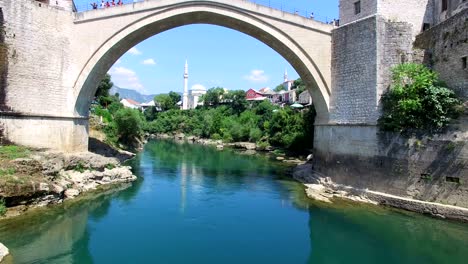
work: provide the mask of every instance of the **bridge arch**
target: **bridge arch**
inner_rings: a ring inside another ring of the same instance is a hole
[[[182,1],[182,2],[148,11],[144,10],[140,11],[145,13],[136,20],[132,20],[113,32],[99,43],[97,48],[86,61],[74,84],[73,93],[76,100],[74,104],[75,115],[87,116],[90,103],[100,81],[104,75],[118,59],[131,48],[147,38],[168,30],[185,25],[196,24],[209,24],[226,27],[246,34],[253,37],[272,48],[287,60],[305,82],[311,93],[317,113],[317,122],[324,123],[328,120],[328,109],[330,92],[329,83],[329,77],[325,76],[331,69],[321,70],[315,61],[305,48],[288,32],[260,18],[261,14],[240,8],[230,4],[213,1]],[[95,12],[94,16],[82,20],[78,19],[74,22],[79,26],[84,23],[91,26],[97,22],[108,21],[113,21],[121,15],[109,13],[114,10],[96,10],[85,13]],[[319,32],[326,36],[325,41],[331,41],[330,32]],[[125,15],[130,16],[135,13],[131,12]],[[299,28],[301,25],[292,25]],[[320,30],[308,29],[314,31]]]

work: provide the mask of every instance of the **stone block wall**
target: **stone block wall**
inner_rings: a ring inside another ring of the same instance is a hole
[[[468,98],[468,67],[464,68],[463,62],[463,58],[468,58],[468,8],[448,19],[427,31],[417,36],[415,43],[415,48],[425,49],[425,58],[424,63],[435,70],[443,81],[466,101]]]
[[[380,101],[381,96],[389,87],[391,83],[391,69],[395,66],[399,64],[412,61],[413,57],[413,25],[406,22],[393,22],[380,17],[379,16],[377,26],[378,35],[377,42],[377,88],[377,99]],[[380,102],[376,103],[380,106]],[[380,116],[380,111],[378,115]]]
[[[332,94],[330,102],[330,123],[345,124],[376,124],[380,114],[379,108],[381,94],[389,87],[392,67],[403,62],[410,61],[413,53],[412,44],[413,27],[410,23],[400,22],[391,22],[380,16],[373,16],[341,27],[333,31],[332,56]]]
[[[68,105],[73,103],[69,93],[72,87],[66,87],[63,82],[63,77],[67,75],[71,64],[69,49],[70,42],[69,38],[73,21],[72,13],[62,11],[36,1],[26,0],[20,2],[5,0],[0,0],[3,16],[4,39],[3,43],[6,49],[6,58],[8,71],[7,76],[8,81],[0,88],[5,92],[4,105],[12,112],[25,114],[29,113],[51,115],[72,115],[74,112],[64,113],[64,109],[70,109]]]
[[[332,40],[332,88],[330,102],[330,123],[335,123],[344,124],[375,123],[377,118],[376,113],[378,100],[376,91],[377,75],[377,34],[376,30],[377,24],[377,20],[375,16],[343,26],[333,31]]]
[[[468,1],[464,0],[447,0],[447,10],[443,11],[442,10],[442,0],[432,0],[433,2],[433,25],[436,25],[446,20],[464,10],[468,8]]]
[[[432,24],[433,10],[433,0],[378,0],[377,13],[381,16],[392,22],[406,22],[411,24],[413,29],[413,36],[420,33],[422,31],[424,23]]]
[[[377,0],[340,0],[339,5],[340,21],[340,25],[344,25],[366,17],[374,15],[377,13]],[[360,2],[361,10],[360,14],[355,14],[355,10],[354,5],[356,2]]]

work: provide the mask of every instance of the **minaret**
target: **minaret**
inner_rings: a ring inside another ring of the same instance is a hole
[[[286,91],[290,91],[291,90],[291,86],[289,81],[288,80],[287,70],[285,69],[284,75],[284,79],[283,86]]]
[[[182,109],[185,110],[189,109],[188,106],[188,70],[188,66],[187,59],[185,63],[184,74],[184,88]]]

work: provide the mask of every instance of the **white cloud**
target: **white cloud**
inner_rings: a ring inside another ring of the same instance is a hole
[[[109,72],[109,73],[112,77],[112,81],[118,86],[122,88],[126,88],[135,90],[141,93],[146,93],[145,89],[141,83],[137,75],[133,70],[123,67],[113,67]]]
[[[127,52],[133,55],[140,55],[143,53],[136,48],[137,47],[133,47]]]
[[[150,58],[150,59],[143,60],[142,63],[142,64],[147,65],[156,65],[156,61],[155,63],[154,59]]]
[[[252,70],[249,75],[244,76],[244,80],[245,79],[252,82],[258,83],[262,83],[267,82],[269,78],[265,73],[263,70]]]

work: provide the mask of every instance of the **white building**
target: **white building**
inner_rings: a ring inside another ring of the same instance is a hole
[[[136,109],[140,108],[141,104],[131,99],[127,98],[123,99],[119,102],[121,103],[125,106],[123,107],[129,108]]]
[[[200,85],[194,85],[190,91],[188,89],[188,65],[187,61],[186,61],[184,69],[184,91],[182,101],[182,110],[195,109],[198,105],[202,105],[202,103],[200,99],[202,95],[206,94],[206,88]]]

